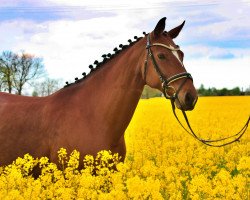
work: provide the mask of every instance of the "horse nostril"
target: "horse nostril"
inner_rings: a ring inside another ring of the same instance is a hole
[[[185,96],[185,102],[186,106],[191,107],[193,106],[193,101],[194,103],[195,99],[188,91]]]

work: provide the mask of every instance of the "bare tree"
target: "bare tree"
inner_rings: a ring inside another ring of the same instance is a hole
[[[28,54],[22,51],[21,54],[17,54],[12,52],[6,51],[4,51],[0,57],[0,76],[2,84],[2,88],[3,88],[7,89],[9,93],[12,93],[14,89],[15,90],[17,94],[21,95],[22,93],[23,88],[26,83],[30,83],[33,80],[39,78],[45,74],[44,66],[42,63],[42,59],[38,57],[33,56],[35,55]]]
[[[250,84],[249,86],[245,91],[245,95],[250,95]]]
[[[18,59],[17,60],[17,55],[10,51],[4,51],[0,57],[0,83],[1,87],[0,89],[5,91],[6,90],[10,93],[12,92],[13,88],[13,79],[15,71],[15,66],[17,65]]]
[[[61,88],[62,86],[62,81],[58,79],[55,79],[47,78],[42,82],[38,82],[33,85],[35,85],[34,90],[32,96],[47,96],[55,92]]]
[[[38,78],[42,78],[40,77],[45,74],[44,66],[42,63],[42,59],[34,56],[34,55],[29,54],[22,52],[20,56],[19,56],[17,68],[15,70],[15,75],[13,80],[14,84],[14,88],[16,89],[18,94],[21,95],[22,90],[25,83],[28,83],[33,80]]]

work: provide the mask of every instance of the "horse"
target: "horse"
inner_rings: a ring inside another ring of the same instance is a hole
[[[57,154],[58,150],[63,147],[70,151],[75,149],[79,151],[82,159],[86,155],[95,155],[101,150],[109,150],[113,153],[118,153],[121,157],[121,161],[124,161],[126,154],[126,147],[124,137],[124,133],[132,117],[141,96],[144,86],[146,85],[159,90],[168,98],[175,96],[175,103],[178,108],[184,110],[192,110],[197,100],[197,93],[191,76],[186,70],[183,63],[184,53],[180,50],[179,46],[174,43],[173,39],[177,37],[184,26],[185,22],[169,31],[165,31],[166,18],[164,17],[158,21],[153,31],[149,33],[144,33],[143,37],[134,37],[135,40],[129,40],[127,45],[119,45],[119,47],[114,49],[114,53],[103,54],[103,61],[96,61],[90,66],[91,72],[87,74],[83,72],[83,78],[75,78],[75,82],[71,83],[66,82],[66,86],[62,88],[53,94],[45,97],[32,97],[15,95],[1,92],[0,97],[0,165],[4,166],[13,162],[18,157],[22,157],[26,152],[36,158],[44,156],[48,157],[51,162],[58,163]]]

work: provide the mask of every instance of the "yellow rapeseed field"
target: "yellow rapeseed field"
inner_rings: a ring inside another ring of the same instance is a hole
[[[246,200],[250,199],[250,127],[246,132],[241,141],[225,147],[218,148],[205,146],[186,133],[179,125],[172,114],[170,102],[161,97],[147,100],[140,100],[134,116],[126,132],[127,155],[124,163],[119,163],[119,155],[112,155],[107,151],[101,151],[96,159],[88,155],[84,161],[85,169],[78,171],[79,155],[77,151],[67,153],[63,148],[59,150],[59,161],[63,171],[58,170],[56,165],[48,162],[46,157],[35,159],[27,154],[23,158],[19,158],[11,165],[0,169],[0,199],[103,199],[182,199],[235,199]],[[250,97],[200,97],[195,110],[187,113],[193,128],[201,137],[214,139],[231,135],[239,131],[246,121],[250,113]],[[42,175],[36,180],[29,174],[35,164],[42,166]]]

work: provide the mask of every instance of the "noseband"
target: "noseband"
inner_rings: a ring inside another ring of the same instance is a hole
[[[180,50],[179,48],[175,48],[161,43],[155,43],[151,44],[150,41],[150,34],[148,34],[147,37],[147,43],[146,47],[147,51],[147,56],[145,61],[144,70],[144,79],[146,82],[146,77],[148,65],[148,58],[150,57],[152,61],[154,68],[159,77],[160,80],[162,84],[162,88],[164,96],[168,99],[175,100],[177,97],[179,92],[187,80],[189,79],[193,80],[191,74],[186,72],[179,73],[172,76],[168,78],[164,76],[159,67],[151,50],[151,47],[158,46],[163,47],[171,51],[176,51]],[[182,82],[177,90],[172,86],[170,84],[180,79],[182,79],[184,78],[186,79]],[[173,94],[171,95],[168,94],[169,89],[173,91]]]
[[[233,143],[239,141],[247,129],[250,121],[250,115],[246,123],[242,129],[236,134],[231,136],[219,139],[213,140],[209,140],[203,139],[197,136],[198,135],[193,131],[186,114],[182,106],[178,97],[178,93],[189,78],[193,81],[193,79],[190,73],[184,72],[176,74],[168,78],[164,76],[159,67],[151,50],[151,47],[158,46],[164,47],[165,48],[171,51],[176,51],[180,50],[179,48],[175,48],[161,43],[155,43],[151,44],[150,41],[150,34],[148,34],[147,37],[147,42],[146,46],[147,52],[147,56],[145,61],[144,70],[144,79],[146,83],[146,79],[148,64],[148,58],[150,57],[152,61],[154,68],[157,73],[162,84],[162,88],[165,98],[170,99],[171,101],[173,113],[175,117],[184,130],[196,139],[206,145],[214,147],[220,147],[228,145]],[[189,132],[180,121],[175,111],[175,106],[174,104],[175,100],[179,101],[182,113],[190,131]],[[170,84],[180,79],[184,79],[177,90],[172,86]],[[168,92],[170,89],[173,91],[173,95],[169,95]],[[222,141],[226,141],[224,143],[220,144],[215,144]]]

